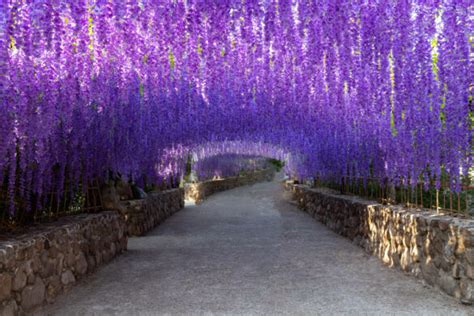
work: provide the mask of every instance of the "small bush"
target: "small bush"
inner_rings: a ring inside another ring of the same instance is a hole
[[[274,166],[277,172],[281,171],[285,164],[284,161],[283,161],[276,159],[270,158],[269,160],[268,158],[268,163]]]

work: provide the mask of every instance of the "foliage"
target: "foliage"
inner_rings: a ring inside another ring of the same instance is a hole
[[[271,158],[267,160],[275,169],[277,172],[281,171],[285,164],[285,162],[278,159]]]
[[[439,186],[441,170],[446,170],[452,190],[460,191],[461,177],[472,163],[472,131],[468,115],[469,86],[474,72],[469,38],[472,34],[472,3],[466,0],[408,1],[290,0],[246,1],[58,0],[24,1],[2,1],[0,17],[0,175],[10,214],[14,214],[19,199],[26,210],[42,204],[51,191],[63,195],[66,186],[85,187],[92,179],[105,177],[110,170],[129,176],[140,186],[164,183],[175,185],[185,171],[187,157],[191,151],[202,158],[225,153],[260,155],[287,161],[285,172],[301,178],[311,177],[339,181],[343,177],[373,177],[406,186],[413,185],[420,177],[427,184],[433,181]]]

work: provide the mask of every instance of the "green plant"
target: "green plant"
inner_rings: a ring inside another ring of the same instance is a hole
[[[281,171],[285,164],[285,162],[281,160],[277,159],[269,158],[268,161],[268,163],[272,165],[276,170],[277,172]]]

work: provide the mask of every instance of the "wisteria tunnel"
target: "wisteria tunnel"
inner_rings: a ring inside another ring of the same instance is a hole
[[[465,0],[0,0],[0,314],[192,314],[471,314],[474,301],[474,108],[473,103],[474,3]]]

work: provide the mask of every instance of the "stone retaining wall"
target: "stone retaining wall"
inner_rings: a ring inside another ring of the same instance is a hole
[[[149,193],[145,199],[125,201],[121,202],[122,206],[121,211],[125,217],[127,222],[127,228],[129,236],[139,236],[143,235],[152,229],[157,226],[167,218],[184,207],[184,190],[180,188],[165,191]]]
[[[127,249],[126,225],[123,217],[116,212],[109,211],[96,214],[84,214],[66,217],[50,224],[42,224],[30,229],[27,234],[11,240],[0,240],[0,315],[21,315],[47,302],[52,303],[56,296],[67,290],[86,274],[91,272],[100,266]]]
[[[274,178],[275,170],[272,168],[256,171],[243,176],[232,177],[216,180],[211,180],[195,183],[191,183],[185,184],[185,198],[189,200],[193,200],[199,203],[207,197],[215,193],[235,188],[240,186],[252,184],[264,181],[270,181]]]
[[[334,194],[322,189],[311,189],[303,185],[286,185],[293,193],[293,197],[300,208],[339,234],[349,238],[362,247],[369,253],[378,257],[386,264],[393,267],[397,267],[406,272],[421,278],[431,285],[441,289],[446,293],[459,299],[466,304],[472,304],[474,300],[474,220],[436,214],[429,210],[408,209],[398,206],[387,206],[350,196]]]

